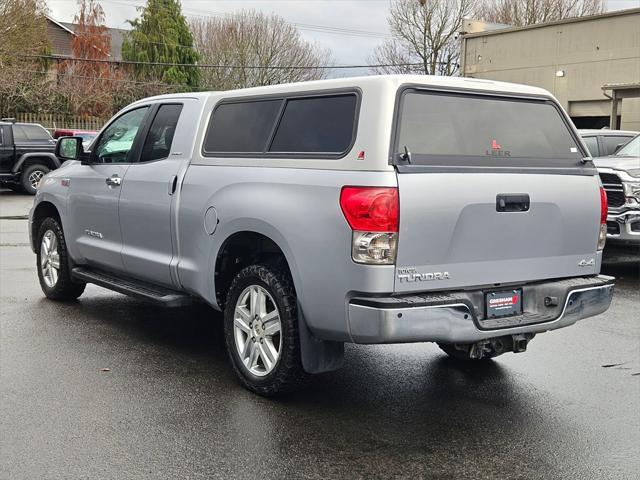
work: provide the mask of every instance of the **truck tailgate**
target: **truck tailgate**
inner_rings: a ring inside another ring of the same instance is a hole
[[[599,272],[600,260],[596,252],[599,230],[600,200],[597,176],[507,173],[398,173],[400,204],[400,226],[396,270],[395,291],[404,292],[459,288],[593,274]],[[515,206],[516,211],[500,211],[499,198],[517,199],[529,197],[529,208]]]

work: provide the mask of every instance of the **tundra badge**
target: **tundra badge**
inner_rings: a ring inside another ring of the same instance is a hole
[[[398,268],[398,278],[400,282],[419,282],[437,280],[447,280],[451,278],[449,272],[438,272],[418,273],[415,267],[406,267],[404,268]]]

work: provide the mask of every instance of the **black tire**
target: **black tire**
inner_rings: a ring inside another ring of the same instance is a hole
[[[471,344],[450,344],[438,343],[439,348],[449,356],[457,361],[472,362],[485,362],[490,361],[501,354],[494,351],[488,352],[484,352],[482,358],[471,358],[469,354]]]
[[[70,274],[70,263],[63,231],[58,220],[54,218],[48,217],[40,225],[38,229],[36,248],[37,258],[37,268],[39,280],[42,290],[46,297],[53,300],[64,301],[75,300],[82,294],[87,284],[73,281]],[[52,285],[48,285],[45,279],[43,261],[43,251],[42,246],[43,238],[48,232],[52,232],[55,237],[57,245],[55,251],[57,252],[59,260],[59,267],[57,271],[57,281]]]
[[[234,370],[241,383],[249,390],[263,396],[272,396],[296,389],[302,385],[306,378],[301,362],[296,299],[295,291],[289,274],[278,268],[264,265],[253,265],[245,268],[238,273],[232,282],[228,292],[224,314],[224,326],[226,347]],[[249,286],[260,286],[268,292],[278,310],[281,325],[280,336],[280,351],[279,356],[272,370],[264,376],[257,376],[251,373],[240,358],[234,334],[234,316],[237,303],[241,295]]]
[[[50,170],[50,168],[44,165],[40,164],[32,164],[27,167],[22,171],[20,179],[22,188],[26,193],[31,195],[35,195],[37,190],[37,185],[38,184],[34,185],[34,179],[38,179],[47,174]]]

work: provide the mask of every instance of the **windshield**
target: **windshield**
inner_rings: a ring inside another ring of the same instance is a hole
[[[550,102],[536,99],[532,100],[472,94],[460,94],[415,90],[409,90],[402,96],[401,110],[395,148],[395,154],[402,154],[405,149],[411,154],[411,163],[426,165],[525,166],[537,167],[543,164],[555,167],[575,166],[582,156],[576,141],[558,109]]]
[[[635,157],[640,157],[640,134],[632,140],[619,150],[616,154],[616,156]]]

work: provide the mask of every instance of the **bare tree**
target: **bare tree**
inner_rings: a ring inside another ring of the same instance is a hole
[[[457,36],[463,24],[464,18],[471,13],[472,0],[429,0],[425,1],[407,0],[393,0],[388,21],[393,38],[376,48],[369,60],[371,64],[384,65],[371,68],[376,73],[417,73],[433,75],[452,75],[458,70],[459,50]]]
[[[316,67],[332,63],[330,52],[322,49],[302,39],[297,29],[276,15],[269,16],[253,11],[243,11],[220,18],[198,18],[191,20],[190,24],[196,47],[203,64],[217,65],[216,68],[201,68],[201,86],[210,89],[228,89],[267,85],[324,78],[328,71]]]
[[[46,37],[46,21],[45,17],[46,7],[42,0],[1,0],[0,5],[0,39],[0,60],[4,63],[12,60],[16,53],[28,54],[33,53],[41,53],[48,45]]]
[[[489,22],[500,23],[518,26],[523,26],[532,24],[559,20],[567,18],[598,14],[605,12],[605,4],[603,0],[482,0],[478,6],[474,16]]]
[[[49,47],[46,34],[45,4],[40,0],[0,0],[0,114],[7,115],[31,109],[31,105],[38,105],[40,101],[46,99],[49,92],[45,92],[46,78],[44,72],[47,66],[45,60],[29,56],[46,54]]]
[[[42,0],[0,0],[0,87],[0,117],[11,116],[25,112],[33,113],[46,112],[67,115],[94,115],[107,117],[134,100],[153,95],[178,91],[178,87],[158,82],[139,82],[134,79],[122,68],[101,61],[109,59],[110,37],[104,25],[104,15],[96,0],[80,0],[78,13],[74,19],[76,36],[72,39],[73,55],[86,61],[54,60],[38,57],[52,53],[47,38],[46,6]]]
[[[100,4],[94,0],[78,0],[78,10],[74,18],[74,35],[72,39],[72,50],[74,58],[83,59],[78,61],[72,60],[59,62],[57,76],[58,87],[68,100],[70,110],[75,114],[82,115],[100,116],[109,115],[112,109],[112,98],[113,82],[108,81],[117,78],[119,72],[114,71],[110,65],[101,61],[110,59],[111,43],[111,38],[105,23],[105,14]]]

